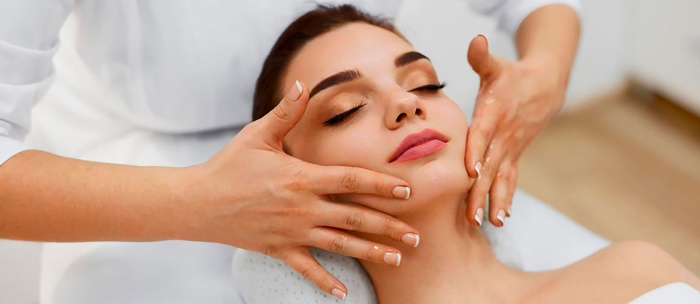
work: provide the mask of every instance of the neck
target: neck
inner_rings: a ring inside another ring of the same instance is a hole
[[[398,243],[392,244],[402,251],[401,266],[393,266],[364,262],[362,264],[372,279],[380,303],[450,303],[458,299],[480,302],[510,302],[509,297],[523,285],[516,282],[522,280],[522,273],[505,266],[496,259],[480,229],[469,224],[466,219],[464,197],[446,203],[431,203],[429,208],[424,208],[413,214],[403,215],[399,218],[419,230],[421,234],[420,246],[416,248],[407,247]]]

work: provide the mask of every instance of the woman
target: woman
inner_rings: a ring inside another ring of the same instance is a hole
[[[268,56],[258,81],[255,97],[254,119],[261,118],[274,108],[287,91],[300,102],[308,102],[306,112],[283,140],[286,152],[304,161],[329,166],[340,165],[361,167],[402,177],[412,185],[412,192],[406,202],[363,195],[334,195],[329,199],[340,202],[358,202],[394,216],[421,231],[420,247],[412,248],[398,242],[389,244],[397,249],[366,246],[364,250],[377,253],[376,258],[396,266],[360,262],[372,281],[379,303],[451,303],[455,302],[496,303],[530,302],[569,303],[627,302],[651,290],[669,283],[681,282],[700,289],[700,280],[662,250],[648,243],[631,241],[614,244],[577,263],[554,271],[529,273],[508,267],[496,259],[479,227],[470,225],[470,220],[458,215],[464,213],[466,197],[475,181],[463,169],[467,121],[457,105],[441,92],[443,87],[428,57],[414,50],[389,22],[362,13],[351,6],[319,8],[300,17],[284,31]],[[363,242],[359,237],[374,239],[360,232],[327,239],[334,251],[346,254],[350,244]],[[320,284],[323,290],[343,300],[348,292],[341,282]],[[473,219],[480,223],[483,217],[481,212]],[[285,115],[284,111],[275,110],[271,115]],[[310,89],[301,86],[300,82],[308,84]]]
[[[133,303],[135,299],[149,303],[229,303],[238,296],[229,286],[228,264],[237,247],[260,251],[271,248],[286,252],[287,262],[308,273],[313,258],[299,253],[323,240],[311,239],[299,240],[276,237],[279,230],[310,230],[361,211],[381,224],[390,218],[357,205],[353,208],[326,204],[321,195],[346,191],[347,180],[356,180],[361,187],[352,190],[405,198],[406,181],[356,168],[324,168],[297,160],[282,153],[270,153],[281,134],[279,119],[259,120],[241,133],[242,126],[248,123],[254,81],[266,53],[284,27],[314,4],[306,0],[278,1],[177,1],[140,0],[114,1],[86,0],[0,0],[0,197],[0,238],[52,242],[43,246],[41,303]],[[563,62],[535,62],[538,66],[567,76],[577,44],[578,20],[575,11],[565,5],[549,5],[553,2],[565,2],[576,8],[576,0],[470,1],[477,10],[497,18],[501,27],[515,36],[524,53],[540,58],[564,58]],[[552,83],[550,74],[541,74],[530,61],[499,65],[500,77],[489,77],[485,83],[493,85],[501,98],[517,96],[521,103],[507,107],[522,112],[536,107],[544,113],[556,113],[565,84]],[[525,123],[533,137],[540,127],[518,118],[506,121],[481,142],[495,138],[496,149],[490,149],[491,163],[482,161],[484,145],[474,145],[469,158],[484,163],[481,195],[474,191],[476,210],[490,188],[503,189],[491,174],[512,155],[501,157],[504,147],[527,145],[527,135],[515,142],[500,140],[499,134]],[[394,15],[403,7],[400,0],[354,0],[348,1],[371,11]],[[395,220],[397,233],[366,221],[359,229],[400,237],[420,232]],[[294,171],[305,171],[313,187],[281,191],[294,182]],[[541,39],[550,35],[572,37],[554,44]],[[529,83],[512,81],[512,74],[528,73]],[[492,203],[494,210],[508,208],[507,192],[500,204]],[[508,102],[497,102],[478,109],[502,109]],[[488,61],[490,54],[481,52],[482,61]],[[487,121],[496,115],[476,115]],[[310,212],[283,212],[302,209]],[[326,212],[312,214],[318,208]]]

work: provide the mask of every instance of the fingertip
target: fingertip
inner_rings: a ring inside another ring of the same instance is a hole
[[[377,187],[378,195],[382,195],[387,197],[404,199],[406,200],[410,198],[412,191],[411,187],[409,183],[403,179],[388,174],[380,173],[384,179],[382,183],[386,186]],[[388,191],[385,190],[388,189]]]
[[[467,54],[467,58],[468,62],[472,68],[475,72],[483,77],[490,73],[489,68],[489,57],[488,42],[485,36],[479,35],[474,37],[470,43]]]
[[[479,180],[480,180],[482,175],[482,171],[483,167],[481,162],[479,161],[477,161],[474,166],[474,170],[476,173],[476,179]]]
[[[482,164],[480,158],[474,155],[478,154],[475,152],[471,152],[475,149],[468,149],[467,153],[465,156],[465,166],[467,171],[470,178],[479,179],[481,175]]]
[[[287,94],[286,99],[291,102],[295,102],[301,97],[303,90],[302,86],[298,80],[296,80],[294,84],[291,87]]]
[[[332,295],[341,301],[344,301],[347,295],[347,291],[345,291],[342,289],[337,287],[332,289],[331,294]]]
[[[483,55],[484,53],[488,53],[488,40],[485,35],[481,34],[479,34],[471,40],[468,50],[468,57],[469,59],[469,55]]]
[[[483,217],[483,209],[484,208],[480,207],[476,209],[476,210],[473,214],[475,215],[473,216],[476,226],[479,227],[482,225]]]
[[[393,197],[407,200],[409,199],[411,195],[411,191],[410,187],[404,186],[396,186],[392,189],[391,193]]]
[[[481,38],[486,45],[487,49],[488,47],[488,39],[485,34],[479,34],[473,39],[477,39]]]
[[[470,223],[476,227],[480,227],[483,221],[484,216],[483,205],[479,202],[475,194],[470,193],[469,197],[467,199],[467,218]]]
[[[497,227],[503,227],[505,224],[506,215],[504,210],[499,208],[497,212],[492,212],[492,215],[490,216],[490,220],[493,225]]]

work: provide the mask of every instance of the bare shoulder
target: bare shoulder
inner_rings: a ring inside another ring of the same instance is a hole
[[[553,272],[544,297],[554,300],[563,300],[570,303],[579,301],[583,303],[622,302],[627,302],[651,290],[672,282],[684,282],[696,288],[700,288],[700,280],[665,251],[653,243],[642,241],[625,241],[612,244],[587,258],[569,266]]]
[[[644,241],[625,241],[615,243],[599,252],[600,256],[596,262],[600,264],[600,267],[605,267],[611,275],[638,281],[660,286],[668,283],[677,282],[683,282],[695,287],[700,288],[698,278],[667,252],[658,246],[650,242]]]

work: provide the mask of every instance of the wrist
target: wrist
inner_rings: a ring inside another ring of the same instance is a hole
[[[198,197],[201,187],[200,179],[201,174],[199,166],[190,166],[192,167],[172,168],[163,168],[164,184],[164,188],[166,195],[164,211],[161,215],[168,219],[164,221],[166,238],[176,240],[191,240],[195,241],[202,240],[200,232],[204,230],[205,216],[196,203],[202,201]]]
[[[541,102],[545,102],[549,104],[547,112],[552,114],[558,112],[562,107],[569,78],[569,69],[562,66],[560,62],[546,57],[533,57],[522,58],[520,63],[526,71],[523,81],[527,82],[526,86],[530,87],[534,95]]]

